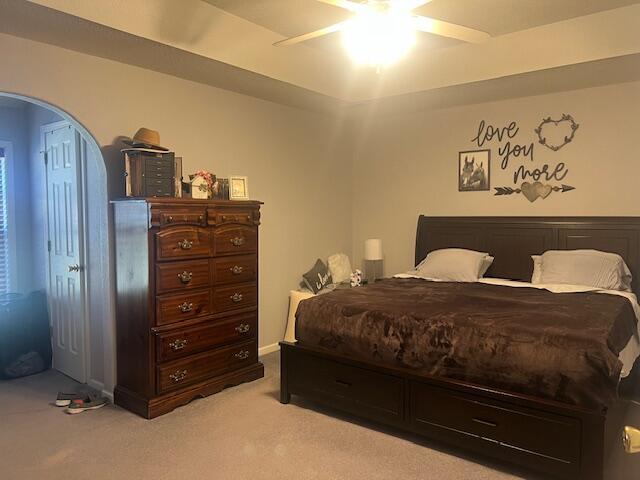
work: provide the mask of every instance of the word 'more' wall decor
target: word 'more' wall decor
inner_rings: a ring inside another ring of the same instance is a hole
[[[500,163],[500,169],[505,171],[513,168],[513,186],[499,186],[494,188],[496,196],[521,194],[532,203],[539,198],[545,199],[554,192],[559,193],[568,192],[576,188],[563,182],[569,173],[567,166],[562,160],[554,165],[546,163],[540,166],[533,165],[536,141],[520,141],[521,129],[516,121],[512,121],[502,126],[494,126],[481,119],[478,125],[476,135],[471,140],[480,150],[460,153],[466,156],[476,153],[485,152],[485,159],[490,159],[490,150],[486,148],[492,143],[497,143],[497,156]],[[538,127],[532,131],[537,134],[538,143],[556,152],[572,141],[579,126],[571,115],[563,114],[557,121],[550,117],[544,118]],[[459,188],[460,191],[470,190]],[[516,161],[521,164],[515,166]],[[485,168],[490,169],[488,163]],[[465,162],[465,167],[470,168]]]

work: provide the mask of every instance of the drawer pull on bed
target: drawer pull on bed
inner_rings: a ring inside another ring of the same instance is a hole
[[[343,387],[348,388],[352,386],[352,383],[344,381],[337,379],[336,378],[335,383]]]
[[[241,274],[243,271],[243,267],[238,265],[235,265],[229,270],[233,273],[231,274],[237,275]]]
[[[193,277],[193,272],[191,272],[183,271],[182,273],[178,273],[177,275],[182,284],[187,284],[191,282]]]
[[[183,250],[190,250],[193,246],[193,242],[188,240],[189,239],[185,239],[180,242],[178,242],[178,246]]]
[[[241,350],[241,351],[234,354],[234,357],[240,360],[244,360],[248,358],[250,354],[250,352],[246,350]]]
[[[176,339],[176,340],[170,343],[169,342],[169,347],[176,351],[183,349],[187,345],[188,341],[185,339]]]
[[[250,330],[250,326],[251,325],[242,323],[236,327],[235,326],[235,330],[239,333],[246,333]]]
[[[494,428],[498,426],[498,424],[497,423],[486,420],[485,420],[478,418],[472,418],[472,421],[486,426],[492,427]]]
[[[181,303],[178,307],[182,313],[187,313],[192,311],[193,309],[193,303],[187,302]]]
[[[176,383],[183,381],[186,378],[187,372],[186,368],[185,370],[179,370],[174,373],[169,375],[170,378]]]

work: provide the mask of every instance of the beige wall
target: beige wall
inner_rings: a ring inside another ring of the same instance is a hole
[[[640,131],[640,83],[636,82],[556,94],[397,116],[375,117],[375,112],[368,112],[358,123],[362,126],[354,148],[353,185],[353,250],[356,264],[360,263],[364,240],[373,237],[383,238],[386,273],[390,274],[410,268],[413,261],[416,221],[419,214],[442,216],[455,215],[525,215],[618,215],[627,216],[640,214],[640,190],[638,186],[638,135]],[[516,120],[521,130],[512,142],[531,144],[537,138],[533,130],[545,116],[559,117],[564,113],[571,114],[580,125],[572,143],[555,152],[535,143],[533,161],[517,159],[511,161],[508,170],[501,170],[497,150],[500,143],[495,140],[482,146],[492,150],[491,186],[513,186],[513,171],[520,164],[537,167],[565,162],[569,172],[562,182],[577,189],[566,193],[555,193],[531,203],[521,195],[497,197],[492,192],[458,192],[457,177],[458,152],[476,148],[471,141],[481,120],[499,127]]]
[[[265,346],[280,341],[284,332],[288,302],[288,290],[297,287],[301,275],[316,259],[340,251],[351,252],[350,182],[339,151],[337,123],[334,118],[283,106],[134,67],[10,36],[0,34],[0,55],[3,73],[0,77],[0,91],[29,95],[53,104],[68,112],[91,132],[106,153],[107,171],[117,159],[117,148],[108,146],[119,136],[131,136],[141,125],[160,130],[162,142],[184,158],[184,173],[204,168],[224,177],[230,174],[248,175],[250,198],[264,201],[260,241],[260,345]],[[112,193],[120,181],[112,176],[110,180]]]

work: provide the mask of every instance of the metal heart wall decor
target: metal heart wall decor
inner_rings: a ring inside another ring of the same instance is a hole
[[[552,186],[548,184],[544,184],[538,181],[532,183],[528,182],[523,182],[519,188],[514,188],[506,186],[504,187],[494,187],[496,191],[494,195],[498,196],[522,193],[530,202],[534,202],[539,198],[545,199],[553,192],[557,192],[564,193],[575,189],[575,187],[563,184],[560,186]]]
[[[563,114],[560,119],[555,120],[550,117],[545,118],[534,131],[538,135],[539,143],[554,151],[558,151],[564,146],[573,140],[575,133],[579,126],[571,115]]]

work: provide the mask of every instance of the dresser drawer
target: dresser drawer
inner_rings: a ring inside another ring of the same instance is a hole
[[[165,295],[156,297],[156,325],[163,325],[182,321],[211,313],[211,293],[209,289],[206,290],[192,291],[174,295]]]
[[[206,210],[197,210],[191,209],[191,211],[177,211],[161,212],[159,215],[160,221],[160,225],[164,226],[167,225],[184,225],[188,224],[206,226]]]
[[[156,234],[156,251],[158,260],[165,260],[200,257],[206,257],[210,256],[210,237],[209,232],[206,228],[188,227],[177,227],[164,230]]]
[[[245,307],[255,306],[257,303],[257,286],[254,284],[245,284],[241,285],[235,285],[215,288],[213,294],[213,307],[215,312],[222,312]]]
[[[158,362],[162,362],[179,358],[208,350],[213,347],[255,338],[257,330],[257,317],[255,313],[241,315],[222,321],[214,321],[179,330],[175,329],[170,332],[158,333],[156,337],[156,350]]]
[[[324,359],[311,355],[300,355],[297,361],[288,365],[290,382],[295,388],[292,393],[307,395],[320,401],[330,401],[332,406],[336,406],[344,410],[367,418],[400,422],[403,416],[403,380],[397,377]]]
[[[465,394],[413,381],[411,385],[411,423],[418,430],[437,437],[454,436],[461,436],[468,440],[475,438],[484,445],[493,445],[496,449],[513,451],[528,456],[531,463],[546,463],[548,469],[557,470],[560,475],[568,476],[579,466],[581,427],[578,420],[504,403],[496,405],[494,400],[490,405],[481,397],[470,394]]]
[[[159,394],[197,382],[215,376],[253,364],[257,363],[257,348],[256,341],[252,340],[194,355],[170,362],[157,367],[157,390]]]
[[[172,291],[177,291],[195,289],[209,286],[210,279],[210,265],[209,260],[196,260],[192,261],[164,263],[156,264],[156,293],[164,293]]]
[[[253,225],[254,221],[253,217],[253,213],[249,210],[245,211],[222,212],[216,214],[216,225],[231,224],[240,224]]]
[[[213,239],[213,247],[215,255],[222,255],[240,253],[253,253],[257,251],[257,227],[243,226],[234,225],[230,226],[217,227]]]
[[[257,280],[257,256],[253,254],[249,255],[220,257],[213,260],[213,276],[215,284],[243,283]]]

